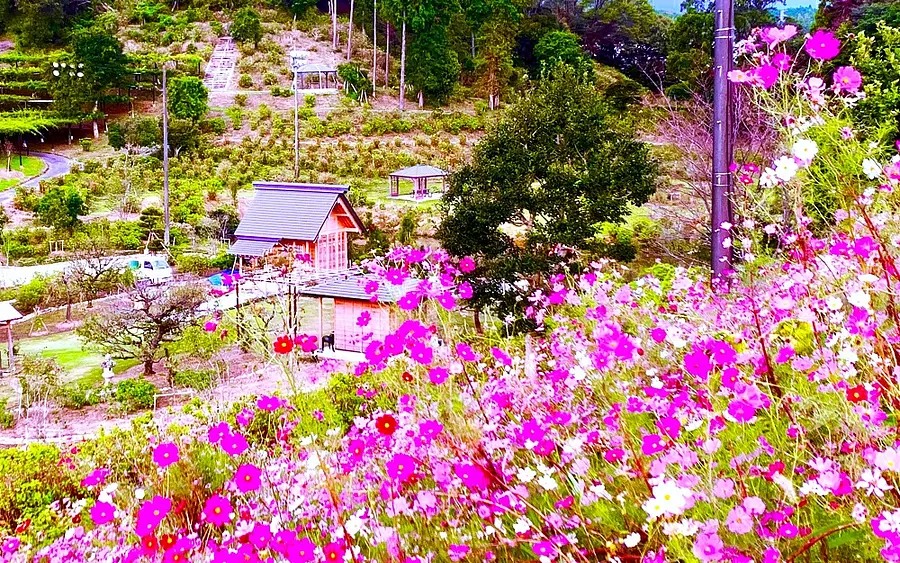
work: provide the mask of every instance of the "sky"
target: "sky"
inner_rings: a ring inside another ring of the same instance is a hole
[[[650,0],[650,3],[658,10],[670,12],[676,12],[680,10],[681,0]],[[786,6],[790,8],[808,6],[814,6],[819,3],[808,0],[786,0]]]

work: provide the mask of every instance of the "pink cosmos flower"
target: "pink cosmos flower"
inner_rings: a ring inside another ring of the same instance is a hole
[[[743,423],[751,421],[756,416],[756,408],[746,401],[737,399],[731,402],[728,407],[728,413],[737,423]]]
[[[792,62],[791,56],[785,53],[778,53],[772,57],[772,65],[779,70],[785,72],[789,70]]]
[[[283,405],[283,401],[277,397],[273,396],[268,396],[264,395],[260,396],[257,402],[257,408],[263,411],[272,412],[277,410]]]
[[[392,481],[399,483],[404,483],[415,473],[416,463],[413,458],[405,454],[400,453],[394,455],[386,464],[386,468],[388,475]]]
[[[288,560],[293,563],[312,563],[315,559],[315,554],[316,546],[309,538],[304,536],[291,544],[287,550]]]
[[[807,38],[804,48],[811,58],[818,60],[829,60],[834,58],[840,53],[840,40],[837,39],[832,32],[820,29]]]
[[[449,377],[449,372],[446,368],[437,366],[430,369],[428,374],[430,382],[435,385],[439,385],[443,383]]]
[[[835,91],[840,92],[846,92],[852,94],[856,93],[860,88],[862,81],[862,76],[855,68],[847,66],[841,66],[833,73],[833,79]]]
[[[229,435],[231,431],[229,424],[223,421],[211,427],[208,431],[208,439],[211,444],[219,443],[224,437]]]
[[[456,302],[453,296],[450,292],[444,292],[438,296],[437,300],[440,305],[446,310],[451,311],[456,307]]]
[[[702,533],[698,535],[692,550],[693,554],[704,563],[710,563],[722,560],[723,556],[724,544],[718,534],[714,533]]]
[[[657,343],[662,343],[665,339],[667,335],[665,329],[659,327],[655,327],[657,328],[652,329],[650,334],[652,339]]]
[[[459,463],[454,466],[454,473],[461,479],[462,483],[472,491],[481,491],[486,490],[489,484],[489,479],[482,469],[477,465],[470,463]]]
[[[324,558],[326,563],[336,563],[343,560],[345,551],[343,545],[337,542],[332,542],[323,547]]]
[[[779,76],[779,72],[777,68],[768,64],[764,64],[751,70],[747,73],[750,75],[752,83],[765,89],[771,88],[776,82]]]
[[[240,425],[245,427],[249,425],[255,417],[255,413],[250,409],[244,408],[236,415],[236,422]]]
[[[179,460],[179,451],[177,446],[173,443],[167,442],[156,447],[153,452],[153,461],[161,468],[165,468]]]
[[[457,287],[457,293],[461,299],[471,299],[473,295],[473,289],[470,283],[466,282],[461,282]]]
[[[247,450],[248,446],[246,438],[241,433],[232,433],[222,439],[221,444],[222,449],[231,456],[233,457],[241,454]]]
[[[215,332],[217,328],[217,324],[215,321],[209,320],[211,321],[206,321],[204,325],[204,330],[207,332]]]
[[[773,48],[782,42],[788,41],[796,35],[798,30],[796,26],[789,24],[784,26],[784,28],[770,27],[763,28],[760,33],[760,38],[768,44],[770,48]]]
[[[5,540],[0,547],[0,552],[5,553],[3,554],[11,555],[17,552],[19,548],[21,543],[19,539],[15,537],[10,537]]]
[[[232,505],[227,499],[219,495],[214,495],[206,501],[203,513],[203,518],[212,525],[218,527],[222,527],[231,521],[232,517]]]
[[[450,558],[454,563],[459,561],[466,557],[470,550],[470,549],[467,545],[455,544],[451,544],[448,550],[448,554]]]
[[[380,286],[379,282],[374,280],[369,280],[364,287],[364,291],[366,294],[375,296],[378,292]]]
[[[733,533],[741,535],[748,533],[753,529],[754,522],[752,518],[742,506],[735,506],[729,513],[726,520],[726,527]]]
[[[242,464],[237,470],[235,474],[234,481],[236,486],[241,493],[245,493],[258,490],[261,485],[261,470],[253,464]]]
[[[103,484],[110,471],[105,468],[96,468],[82,480],[81,485],[84,487],[92,487],[98,485]]]
[[[409,355],[413,360],[422,365],[428,365],[432,363],[433,359],[433,349],[421,342],[417,341],[409,348]]]
[[[684,356],[684,366],[686,371],[690,374],[705,380],[708,376],[711,370],[712,366],[709,359],[702,349],[697,348],[692,352]]]
[[[455,349],[457,354],[462,361],[472,362],[477,361],[478,357],[469,345],[463,342],[461,342],[456,345]]]
[[[370,323],[371,319],[371,314],[367,311],[363,311],[359,316],[357,320],[357,326],[361,327],[365,327]]]
[[[512,360],[510,356],[505,352],[499,348],[495,347],[491,347],[491,352],[495,359],[501,364],[505,366],[511,366]]]
[[[657,434],[650,434],[642,437],[642,441],[641,450],[644,455],[648,456],[653,455],[661,451],[665,448],[665,443],[661,436]]]
[[[397,300],[397,304],[402,310],[409,311],[415,310],[419,306],[420,302],[420,296],[415,292],[409,292],[404,295]]]
[[[407,278],[407,274],[403,270],[396,268],[390,268],[385,275],[385,279],[393,285],[402,285]]]
[[[91,509],[90,513],[92,521],[98,526],[108,523],[114,519],[115,507],[110,503],[98,501]]]
[[[555,557],[556,553],[556,548],[551,542],[547,541],[542,541],[535,543],[532,547],[532,551],[540,558],[551,558]]]
[[[171,500],[157,495],[142,504],[138,512],[135,532],[139,537],[143,537],[153,533],[161,522],[168,514],[172,506]]]
[[[682,425],[680,421],[674,417],[666,416],[657,421],[657,427],[663,434],[674,440],[679,437]]]
[[[269,525],[260,522],[256,522],[253,527],[248,537],[250,543],[258,550],[263,550],[267,548],[273,537],[271,530]]]
[[[476,263],[471,257],[467,256],[461,259],[459,263],[459,269],[464,273],[468,273],[472,272],[476,267]]]

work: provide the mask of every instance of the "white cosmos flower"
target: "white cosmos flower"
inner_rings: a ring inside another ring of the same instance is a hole
[[[761,186],[765,188],[769,188],[774,187],[778,183],[778,179],[776,175],[774,170],[770,167],[766,167],[761,174],[759,181]]]
[[[552,476],[548,475],[544,475],[536,481],[540,486],[546,490],[553,490],[557,488],[558,484]]]
[[[848,296],[847,299],[850,304],[862,308],[867,308],[870,303],[871,298],[870,298],[869,294],[863,291],[856,291]]]
[[[638,545],[640,541],[640,534],[634,532],[626,536],[622,541],[623,545],[628,548],[632,548]]]
[[[520,481],[524,483],[528,483],[532,481],[536,477],[537,473],[532,469],[527,467],[519,469],[517,473],[517,477]]]
[[[793,145],[792,150],[793,156],[805,163],[811,162],[818,152],[818,147],[815,141],[807,139],[800,139]]]
[[[862,163],[863,172],[870,180],[876,178],[881,175],[881,167],[875,160],[871,159],[865,159]]]
[[[774,164],[776,167],[774,173],[777,178],[785,182],[789,181],[795,177],[799,169],[799,167],[793,157],[787,156],[782,156],[776,160]]]
[[[516,534],[523,534],[527,532],[531,527],[531,522],[524,518],[520,517],[513,525],[513,529]]]

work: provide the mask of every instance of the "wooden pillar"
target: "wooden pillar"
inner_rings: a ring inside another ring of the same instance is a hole
[[[324,339],[323,316],[323,297],[318,297],[318,324],[319,342],[323,352],[324,352],[324,344],[323,337]]]
[[[238,257],[238,276],[235,280],[236,318],[236,334],[240,339],[241,329],[241,314],[240,293],[239,293],[242,258]],[[234,272],[232,272],[232,276],[234,276]]]
[[[7,324],[7,337],[8,355],[8,359],[9,373],[12,374],[14,367],[14,353],[13,342],[12,323],[10,320]]]

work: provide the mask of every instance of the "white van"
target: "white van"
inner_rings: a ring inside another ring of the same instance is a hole
[[[136,280],[147,280],[154,284],[166,282],[173,279],[173,270],[164,257],[149,255],[136,255],[125,259],[128,269],[131,270]]]

